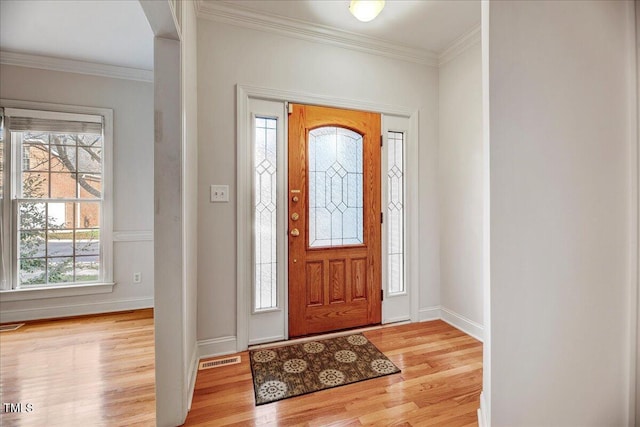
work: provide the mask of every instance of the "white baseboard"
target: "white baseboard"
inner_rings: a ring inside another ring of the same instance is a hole
[[[192,353],[191,361],[189,366],[188,379],[189,377],[188,390],[188,402],[187,407],[189,411],[191,408],[195,387],[196,379],[198,371],[199,361],[199,353],[198,342],[196,341],[193,346]]]
[[[446,308],[440,306],[426,307],[419,310],[419,322],[435,320],[442,320],[448,323],[454,327],[481,341],[483,334],[483,327],[477,323]],[[226,355],[236,353],[237,336],[229,336],[212,339],[198,341],[198,355],[199,359]],[[251,345],[259,344],[257,341]],[[272,338],[267,341],[273,341]],[[276,337],[280,339],[283,337]]]
[[[490,424],[488,422],[486,415],[487,415],[486,406],[486,402],[484,396],[484,392],[481,392],[480,397],[480,407],[477,412],[478,420],[479,427],[490,427]]]
[[[114,312],[155,307],[153,298],[136,298],[116,301],[89,303],[84,303],[72,305],[66,305],[10,310],[4,310],[0,311],[0,323],[14,322],[66,317]]]
[[[441,306],[432,306],[434,307],[420,308],[419,311],[418,321],[421,322],[428,321],[437,320],[442,318],[441,313]]]
[[[483,326],[451,310],[441,306],[431,306],[433,307],[421,308],[419,311],[419,322],[438,320],[442,320],[454,327],[462,331],[480,341],[483,341]]]
[[[213,339],[198,341],[198,355],[199,359],[226,355],[236,353],[237,337],[235,336],[227,336]]]
[[[440,307],[441,313],[441,319],[446,322],[469,335],[482,342],[483,340],[483,326],[455,312],[444,307]]]

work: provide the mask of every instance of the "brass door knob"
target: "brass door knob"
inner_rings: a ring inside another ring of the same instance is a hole
[[[293,228],[295,229],[292,229],[290,233],[291,235],[291,236],[295,237],[299,236],[300,233],[298,229],[297,228]]]
[[[293,202],[297,202],[299,201],[299,197],[297,196],[293,196],[292,199]]]
[[[297,213],[292,213],[291,218],[293,221],[297,221],[299,218],[299,214]]]

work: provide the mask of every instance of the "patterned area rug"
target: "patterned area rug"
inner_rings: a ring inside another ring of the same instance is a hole
[[[401,372],[393,363],[361,334],[347,336],[315,341],[268,349],[250,351],[250,360],[253,377],[256,404],[259,405],[321,390]]]

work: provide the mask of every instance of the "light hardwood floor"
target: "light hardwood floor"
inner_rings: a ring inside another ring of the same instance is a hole
[[[32,404],[32,412],[8,413],[0,406],[0,426],[8,426],[151,426],[155,425],[155,389],[153,313],[151,309],[112,314],[28,323],[16,331],[0,333],[0,403]]]
[[[440,320],[385,328],[366,332],[366,336],[401,369],[402,373],[327,390],[256,407],[247,353],[243,351],[241,364],[199,371],[191,410],[186,421],[186,426],[263,425],[356,426],[360,425],[399,426],[475,426],[482,378],[482,344]],[[131,312],[31,323],[16,331],[0,333],[0,402],[31,403],[33,411],[7,415],[0,406],[0,426],[155,426],[153,317],[151,309]]]
[[[318,392],[256,407],[247,352],[240,353],[242,360],[240,364],[199,371],[191,410],[186,421],[185,426],[248,426],[257,425],[290,426],[363,426],[477,426],[477,412],[482,384],[482,344],[442,321],[434,321],[378,329],[363,333],[403,371],[399,374],[370,380]]]

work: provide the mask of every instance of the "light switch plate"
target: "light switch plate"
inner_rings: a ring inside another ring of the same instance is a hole
[[[216,202],[229,202],[229,185],[210,185],[210,201],[215,203]]]

